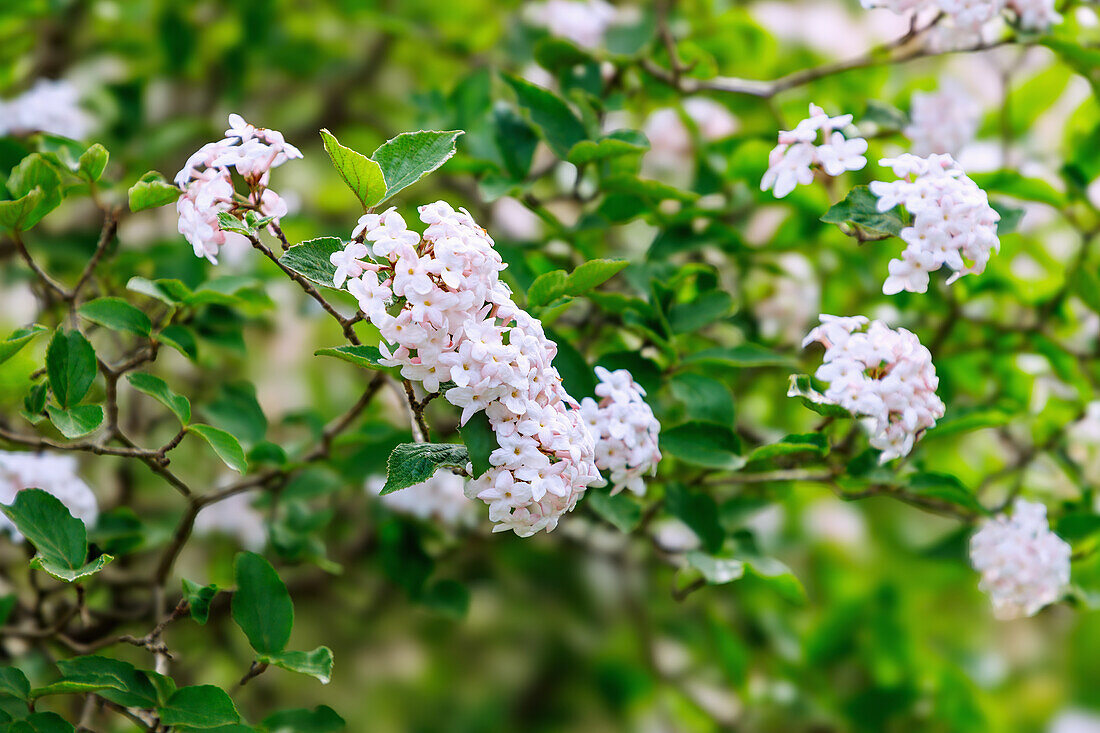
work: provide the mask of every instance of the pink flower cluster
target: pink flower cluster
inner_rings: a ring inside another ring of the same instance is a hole
[[[660,425],[644,398],[645,390],[633,380],[631,373],[624,368],[611,372],[598,365],[595,370],[600,382],[596,388],[596,395],[602,398],[599,402],[588,396],[581,401],[581,415],[588,426],[596,442],[595,463],[600,470],[609,472],[614,494],[625,488],[640,496],[644,495],[646,487],[643,478],[646,474],[654,475],[661,456],[658,444]]]
[[[814,179],[813,167],[817,166],[830,176],[837,176],[848,170],[860,170],[867,164],[864,155],[868,148],[867,141],[859,137],[848,139],[840,130],[850,124],[853,118],[850,114],[830,118],[818,105],[810,104],[808,118],[802,121],[791,131],[779,131],[778,144],[770,153],[769,166],[761,181],[761,191],[772,189],[776,198],[784,198],[799,185],[808,185]],[[817,144],[819,132],[823,138],[823,143]]]
[[[419,208],[420,218],[427,226],[422,236],[409,229],[396,210],[362,216],[352,237],[370,242],[353,241],[330,258],[337,269],[333,284],[346,287],[358,300],[361,310],[380,331],[385,342],[380,345],[386,365],[400,367],[403,377],[421,383],[430,393],[443,389],[447,401],[462,409],[462,424],[484,409],[500,446],[490,454],[491,469],[466,485],[467,495],[488,503],[495,531],[512,530],[522,537],[555,527],[561,515],[573,508],[588,486],[603,482],[594,461],[595,445],[575,402],[564,389],[552,362],[557,346],[545,336],[540,322],[513,303],[509,288],[498,277],[505,267],[488,234],[465,212],[438,201]]]
[[[908,454],[921,434],[943,416],[945,407],[936,394],[938,381],[929,351],[922,345],[914,334],[904,329],[893,330],[880,321],[869,322],[865,316],[839,317],[822,314],[820,325],[809,332],[803,343],[804,347],[816,341],[825,346],[824,362],[814,376],[830,385],[823,394],[814,393],[811,398],[820,402],[841,406],[856,416],[870,418],[871,445],[881,451],[880,462],[885,462]]]
[[[175,178],[175,183],[185,190],[177,202],[178,230],[192,245],[196,255],[217,264],[217,254],[228,238],[241,235],[221,230],[218,213],[236,211],[243,208],[257,210],[264,217],[272,217],[276,222],[287,213],[287,204],[277,193],[268,187],[270,170],[291,159],[303,157],[299,150],[285,141],[281,132],[253,127],[237,114],[231,114],[224,139],[206,144],[191,156]],[[249,189],[248,197],[237,197],[231,176],[234,170],[243,178]]]
[[[996,618],[1009,619],[1035,615],[1042,607],[1059,600],[1070,580],[1071,547],[1050,530],[1044,505],[1017,498],[1011,518],[1003,515],[986,521],[970,541],[970,559],[974,569],[981,574],[980,589],[990,595]]]
[[[883,166],[891,167],[900,180],[891,182],[874,181],[870,185],[870,191],[878,197],[877,209],[884,212],[902,204],[913,217],[911,225],[901,230],[900,237],[908,244],[901,257],[889,262],[889,276],[883,284],[884,294],[895,294],[903,290],[922,293],[927,291],[930,272],[946,266],[956,272],[947,280],[948,285],[966,274],[983,272],[993,251],[1000,248],[997,226],[1000,216],[989,204],[986,193],[968,178],[950,155],[933,155],[923,158],[908,153],[895,158],[880,160]]]

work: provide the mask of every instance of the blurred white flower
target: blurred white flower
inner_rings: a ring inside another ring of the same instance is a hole
[[[551,35],[569,40],[583,48],[594,48],[600,46],[608,28],[617,20],[618,12],[614,6],[603,0],[546,0],[545,2],[529,4],[525,10],[526,20],[533,25],[545,27]]]
[[[498,199],[494,202],[491,213],[495,230],[501,232],[504,237],[517,240],[534,240],[540,237],[542,230],[542,220],[529,208],[517,199],[505,196]]]
[[[1047,733],[1100,733],[1100,712],[1087,711],[1082,709],[1068,709],[1059,713],[1050,722]]]
[[[243,548],[252,551],[261,551],[266,543],[267,533],[263,515],[252,505],[252,497],[247,493],[238,493],[203,508],[197,516],[194,525],[194,533],[198,536],[221,535],[236,539]]]
[[[393,511],[426,520],[435,521],[450,527],[470,527],[476,524],[479,513],[477,503],[466,497],[464,490],[466,479],[447,470],[438,470],[427,481],[378,497],[381,502]],[[366,485],[368,493],[378,496],[384,487],[386,479],[383,475],[368,478]]]
[[[912,142],[912,153],[923,157],[935,153],[956,155],[975,137],[980,121],[981,109],[969,92],[957,82],[944,82],[936,92],[915,92],[912,97],[910,115],[911,121],[904,131]]]
[[[29,90],[14,98],[0,103],[0,136],[9,134],[22,135],[38,132],[44,132],[82,141],[92,130],[93,118],[80,107],[79,93],[71,83],[61,80],[38,79]]]
[[[815,540],[848,548],[858,548],[867,541],[867,527],[865,518],[860,511],[848,503],[835,499],[827,498],[816,501],[805,508],[802,517],[803,528],[807,536]]]
[[[94,526],[98,518],[98,503],[95,495],[85,482],[76,475],[78,464],[74,456],[47,453],[11,452],[0,452],[0,504],[9,505],[14,502],[19,492],[28,488],[38,488],[54,496],[69,509],[70,513],[90,528]],[[0,512],[0,532],[7,530],[16,541],[21,541],[22,537],[8,517]]]
[[[777,258],[781,273],[775,277],[771,294],[757,303],[754,310],[757,317],[762,336],[767,340],[778,339],[787,343],[797,343],[820,310],[821,288],[810,260],[798,253],[788,251]]]

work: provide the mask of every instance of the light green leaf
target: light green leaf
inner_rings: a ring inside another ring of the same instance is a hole
[[[578,165],[633,154],[641,153],[649,149],[650,145],[645,135],[638,131],[632,130],[616,130],[605,136],[598,141],[583,140],[574,145],[570,151],[567,158],[569,162]]]
[[[276,733],[337,733],[346,729],[346,723],[337,713],[327,706],[322,705],[312,710],[304,709],[295,709],[276,712],[263,720],[262,724],[264,729]]]
[[[229,212],[219,212],[218,217],[219,227],[224,231],[228,231],[236,233],[247,237],[255,234],[252,228]]]
[[[132,373],[127,375],[127,380],[134,389],[152,397],[165,406],[180,420],[181,424],[185,425],[191,420],[191,408],[189,400],[185,397],[175,393],[170,389],[165,381],[153,375],[145,373]]]
[[[326,150],[335,168],[347,185],[360,201],[364,209],[370,210],[383,200],[387,193],[386,180],[381,167],[378,163],[355,151],[342,145],[327,129],[322,129],[320,133]]]
[[[319,680],[323,684],[328,684],[331,679],[333,664],[333,654],[328,647],[322,646],[310,652],[294,651],[285,651],[278,654],[266,655],[261,655],[260,661],[275,665],[287,670],[312,676]]]
[[[35,336],[48,330],[42,326],[35,324],[29,327],[18,329],[11,334],[6,340],[0,342],[0,365],[10,359],[27,345]]]
[[[441,166],[456,153],[456,140],[465,132],[458,130],[446,131],[422,131],[402,133],[380,146],[371,156],[381,169],[385,182],[385,195],[377,203],[382,203],[390,199],[400,191],[416,182]]]
[[[35,689],[32,695],[36,698],[48,695],[82,693],[93,691],[112,702],[129,707],[152,708],[158,703],[156,689],[145,673],[124,661],[93,655],[57,661],[57,666],[62,676],[60,680],[44,687]]]
[[[163,705],[157,708],[161,723],[167,726],[184,726],[197,729],[208,729],[239,722],[240,716],[232,700],[222,689],[212,685],[197,685],[179,688]]]
[[[30,221],[32,213],[37,209],[43,200],[44,196],[41,189],[37,188],[14,200],[0,201],[0,226],[10,229],[21,230],[28,228],[35,223]]]
[[[109,160],[109,153],[103,145],[95,143],[82,153],[78,160],[77,174],[82,178],[90,182],[98,181],[101,177]]]
[[[182,192],[178,187],[164,180],[162,176],[154,170],[143,175],[128,191],[128,199],[130,210],[134,212],[160,207],[174,202],[178,199]]]
[[[329,288],[334,288],[333,279],[336,269],[329,259],[332,254],[344,250],[344,244],[340,239],[333,237],[321,237],[294,245],[279,259],[283,265],[316,284]]]
[[[562,270],[556,270],[545,273],[536,278],[528,290],[528,306],[534,308],[541,307],[549,304],[561,297],[583,295],[611,278],[630,264],[623,260],[598,259],[585,262],[568,275]]]
[[[127,289],[151,297],[171,306],[186,302],[192,295],[191,289],[178,279],[160,279],[152,281],[142,277],[134,276],[127,282]]]
[[[323,348],[315,351],[313,355],[322,355],[336,358],[366,369],[379,370],[390,369],[378,362],[383,357],[377,347],[366,345],[346,345],[342,346]]]
[[[744,576],[745,568],[744,562],[734,558],[714,556],[700,551],[692,551],[687,553],[686,558],[689,564],[700,571],[708,584],[725,584],[739,579]]]
[[[15,200],[33,194],[37,189],[40,193],[33,206],[28,208],[26,202],[19,204],[21,214],[16,228],[25,229],[30,228],[61,203],[62,196],[60,175],[40,153],[34,153],[22,159],[18,165],[12,170],[7,181],[7,187]]]
[[[218,591],[217,585],[213,584],[204,586],[182,578],[183,596],[188,603],[191,617],[201,625],[205,625],[209,617],[210,603]]]
[[[97,324],[115,331],[128,332],[141,336],[149,336],[152,329],[152,323],[146,314],[121,298],[113,297],[104,297],[84,303],[78,309],[79,315]]]
[[[219,428],[204,424],[191,424],[186,427],[187,432],[193,433],[204,439],[228,467],[240,473],[244,473],[248,467],[244,451],[238,439],[229,433]]]
[[[524,109],[553,152],[560,158],[566,159],[575,145],[587,137],[586,131],[580,120],[564,101],[554,93],[518,77],[506,74],[502,77],[515,90],[519,106]]]
[[[59,405],[64,408],[79,403],[87,393],[97,372],[97,363],[94,349],[88,341],[80,332],[75,330],[66,332],[59,329],[51,340],[46,353],[46,368],[50,386]]]
[[[1018,199],[1043,203],[1059,209],[1066,205],[1066,197],[1049,183],[1041,179],[1024,177],[1018,170],[1001,170],[987,173],[977,173],[969,176],[977,185],[988,193],[1001,194]]]
[[[237,587],[231,602],[232,618],[245,634],[254,650],[261,655],[277,655],[284,650],[289,639],[294,621],[293,604],[285,585],[273,567],[260,555],[248,551],[237,554],[234,563],[234,575]]]
[[[984,516],[989,513],[978,501],[973,492],[956,476],[944,473],[932,472],[919,472],[910,476],[905,487],[909,493],[922,497],[942,501],[959,506]]]
[[[385,495],[421,483],[432,477],[437,469],[444,467],[453,467],[464,468],[469,459],[469,454],[465,445],[457,444],[408,443],[397,445],[391,452],[387,462],[387,480],[380,494]]]
[[[103,421],[104,415],[102,407],[95,405],[77,405],[66,409],[47,404],[46,410],[51,422],[67,439],[76,439],[89,434],[99,428]]]
[[[828,441],[824,435],[817,433],[788,435],[778,442],[761,446],[755,449],[748,457],[749,463],[767,461],[782,456],[792,456],[799,455],[808,457],[811,461],[826,456],[829,451]],[[799,463],[808,462],[804,460]]]

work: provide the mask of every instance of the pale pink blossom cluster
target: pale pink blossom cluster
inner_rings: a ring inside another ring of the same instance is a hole
[[[656,474],[657,465],[661,459],[658,443],[660,425],[644,398],[646,391],[636,383],[628,370],[620,369],[612,372],[598,365],[595,370],[600,382],[595,389],[599,402],[588,396],[581,401],[581,415],[596,441],[595,461],[598,468],[609,473],[614,495],[625,488],[640,496],[644,495],[646,488],[643,476]]]
[[[950,19],[953,29],[974,36],[980,34],[984,26],[1007,11],[1013,14],[1019,26],[1025,30],[1040,31],[1062,21],[1062,17],[1056,12],[1054,0],[860,0],[864,8],[888,8],[899,14],[929,10],[946,14]]]
[[[881,451],[880,462],[885,462],[908,454],[918,438],[944,415],[945,406],[936,394],[938,379],[929,352],[912,333],[904,329],[891,329],[881,321],[870,322],[865,316],[839,317],[822,314],[821,325],[810,331],[803,343],[804,347],[815,341],[825,346],[824,360],[814,376],[829,384],[825,392],[811,394],[811,399],[840,406],[858,417],[868,418],[871,445]]]
[[[912,142],[912,152],[916,155],[946,154],[957,155],[961,149],[973,140],[980,122],[981,108],[959,83],[944,83],[936,92],[915,92],[911,99],[910,124],[903,130]]]
[[[545,27],[551,35],[569,40],[583,48],[596,48],[602,44],[605,33],[618,18],[619,12],[614,6],[604,0],[546,0],[546,2],[529,4],[526,9],[527,20],[533,24]]]
[[[784,198],[799,185],[806,185],[813,182],[815,166],[830,176],[837,176],[849,170],[861,170],[868,162],[864,155],[869,147],[866,140],[860,137],[846,138],[841,129],[849,125],[854,117],[848,114],[830,118],[818,105],[810,104],[808,118],[802,121],[791,131],[779,131],[778,144],[769,154],[769,167],[761,180],[761,191],[772,190],[776,198]],[[817,143],[820,134],[822,141]]]
[[[92,117],[80,107],[80,96],[76,88],[67,81],[39,79],[25,93],[6,101],[0,101],[0,135],[22,135],[38,132],[44,132],[78,140],[84,139],[91,130],[93,122]]]
[[[196,256],[204,257],[216,265],[219,250],[229,239],[242,235],[222,230],[218,218],[219,213],[249,209],[257,210],[262,217],[272,217],[275,223],[287,213],[287,204],[276,192],[268,187],[271,169],[302,155],[298,149],[286,142],[280,132],[251,126],[240,115],[231,114],[225,136],[222,140],[206,144],[190,157],[175,178],[175,183],[185,190],[177,202],[178,230],[192,244]],[[231,176],[234,171],[243,178],[249,190],[247,198],[236,194]]]
[[[970,541],[970,559],[973,566],[981,575],[979,588],[990,595],[995,616],[1001,620],[1032,616],[1045,606],[1058,600],[1069,585],[1071,552],[1070,546],[1050,530],[1044,504],[1017,499],[1011,518],[1004,515],[986,521]]]
[[[78,465],[74,456],[43,453],[15,452],[0,452],[0,504],[11,505],[20,491],[30,488],[40,489],[56,497],[69,510],[72,515],[89,527],[95,526],[99,512],[96,496],[89,487],[76,473]],[[16,541],[22,541],[22,536],[7,517],[0,512],[0,531],[8,531]]]
[[[999,251],[1000,243],[997,233],[998,214],[990,205],[986,193],[969,178],[949,155],[933,155],[923,158],[908,153],[895,158],[880,160],[881,165],[891,168],[899,180],[890,182],[877,181],[870,183],[870,191],[878,197],[877,208],[882,213],[901,205],[913,216],[910,225],[901,230],[900,236],[907,245],[900,258],[889,262],[889,275],[882,288],[885,294],[895,294],[903,290],[921,293],[928,291],[929,273],[945,266],[955,271],[946,282],[950,284],[964,275],[983,273],[993,251]]]
[[[594,461],[595,443],[580,415],[579,406],[565,390],[552,363],[557,346],[545,336],[540,322],[518,307],[498,275],[505,267],[488,234],[466,213],[441,201],[420,207],[420,218],[427,226],[422,236],[409,229],[396,210],[362,216],[353,235],[357,240],[332,255],[336,287],[344,285],[357,298],[361,310],[381,332],[383,364],[400,367],[403,377],[421,383],[430,393],[443,389],[446,400],[462,410],[462,424],[484,409],[500,446],[490,455],[491,469],[467,484],[466,494],[488,503],[495,531],[512,530],[522,537],[555,527],[561,515],[573,508],[587,486],[603,482]]]
[[[692,134],[677,109],[667,107],[653,111],[646,120],[643,130],[650,143],[650,149],[646,157],[658,170],[671,170],[685,165],[693,154],[694,146]],[[704,97],[690,97],[682,102],[682,111],[694,124],[701,140],[708,142],[728,137],[736,132],[739,126],[737,118],[722,104]]]
[[[381,503],[396,512],[454,527],[472,527],[477,521],[477,504],[465,496],[465,478],[442,468],[426,481],[379,497]],[[369,493],[378,496],[384,487],[386,480],[385,476],[376,476],[368,479],[366,486]]]

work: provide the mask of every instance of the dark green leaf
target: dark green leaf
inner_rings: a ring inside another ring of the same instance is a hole
[[[322,705],[312,710],[304,709],[297,709],[281,711],[273,714],[264,719],[262,723],[265,729],[274,733],[337,733],[345,729],[346,725],[345,721],[329,707]]]
[[[46,368],[52,392],[59,405],[64,408],[79,403],[87,393],[97,372],[97,362],[93,348],[86,338],[79,332],[57,330],[48,347],[46,357]]]
[[[683,362],[687,364],[715,364],[723,366],[746,368],[754,367],[777,366],[791,367],[794,363],[793,359],[756,344],[746,343],[733,347],[717,347],[703,350],[687,356]]]
[[[110,701],[129,707],[150,708],[158,704],[156,690],[145,673],[137,670],[129,663],[100,656],[84,656],[56,662],[62,676],[60,680],[45,687],[36,689],[33,693],[35,697],[54,694],[79,693],[94,691]]]
[[[931,472],[918,472],[909,477],[906,487],[909,492],[920,497],[938,500],[959,506],[979,514],[988,514],[987,510],[979,503],[971,490],[963,484],[961,480],[950,474]]]
[[[36,549],[38,553],[32,561],[33,565],[66,582],[71,582],[96,572],[112,559],[110,555],[101,555],[95,562],[84,564],[88,553],[86,529],[83,523],[72,515],[62,502],[42,489],[30,488],[18,492],[14,501],[10,506],[0,505],[0,509]]]
[[[44,197],[41,189],[36,188],[30,192],[14,200],[0,201],[0,226],[10,229],[21,230],[31,227],[37,221],[32,221],[32,215],[43,201]]]
[[[47,404],[46,410],[51,422],[67,439],[76,439],[89,434],[99,428],[103,422],[104,416],[102,407],[95,405],[79,405],[64,409]]]
[[[169,409],[180,421],[184,426],[191,420],[191,405],[187,398],[172,391],[164,380],[148,373],[132,373],[127,375],[127,380],[134,389],[152,397]]]
[[[505,74],[504,79],[515,90],[519,106],[524,109],[551,149],[559,158],[566,159],[574,146],[586,138],[586,131],[580,120],[564,101],[552,92],[518,77]]]
[[[260,555],[248,551],[237,554],[234,564],[234,573],[237,589],[232,598],[231,607],[233,619],[246,635],[253,649],[260,655],[277,655],[284,650],[289,639],[294,621],[293,603],[284,583],[272,566]]]
[[[321,237],[294,245],[280,258],[280,262],[286,267],[315,283],[330,288],[334,287],[333,280],[336,268],[330,261],[330,257],[333,253],[344,250],[344,244],[340,239],[332,237]]]
[[[640,504],[629,496],[627,492],[621,492],[613,496],[608,492],[597,489],[591,489],[586,492],[586,502],[596,514],[613,525],[624,533],[631,533],[639,524],[642,517],[642,508]]]
[[[241,718],[231,698],[221,689],[212,685],[197,685],[180,688],[161,706],[157,709],[161,723],[167,726],[184,726],[188,728],[207,729],[237,723]]]
[[[712,554],[720,551],[726,535],[719,521],[719,511],[714,499],[705,493],[690,491],[678,484],[669,484],[666,490],[666,507],[669,513],[681,520],[699,537],[705,549]]]
[[[716,379],[688,372],[675,374],[669,382],[674,397],[685,405],[687,415],[690,419],[714,423],[730,427],[734,424],[735,411],[734,402],[728,387]]]
[[[391,453],[387,462],[387,479],[381,494],[388,494],[428,480],[438,468],[447,467],[465,468],[470,459],[466,446],[457,444],[405,443],[395,447]]]
[[[90,301],[80,306],[77,311],[81,316],[97,324],[115,331],[128,332],[143,336],[150,336],[152,325],[150,319],[145,313],[120,298],[114,297],[106,297]]]
[[[906,225],[898,208],[885,212],[879,212],[877,208],[877,198],[867,186],[857,186],[850,191],[844,200],[835,204],[819,219],[823,222],[836,224],[851,223],[858,225],[862,229],[877,233],[897,236]]]
[[[260,661],[272,664],[287,670],[312,676],[319,680],[323,684],[328,684],[331,679],[333,664],[333,654],[328,647],[322,646],[310,652],[294,651],[286,651],[276,654],[261,655]]]
[[[24,673],[19,668],[7,666],[8,667],[0,667],[0,695],[7,695],[15,697],[21,700],[27,700],[30,695],[30,684]]]
[[[183,597],[188,603],[191,617],[200,625],[204,625],[208,619],[211,602],[218,591],[217,585],[200,585],[185,578],[182,579]]]
[[[460,427],[459,431],[467,450],[468,459],[473,467],[473,478],[479,477],[490,467],[489,456],[498,446],[495,433],[484,411],[480,411],[471,416],[464,425]]]
[[[681,460],[691,464],[711,468],[727,470],[736,470],[742,467],[746,461],[740,454],[741,448],[740,441],[729,426],[697,421],[691,421],[662,432],[660,436],[660,448]]]
[[[191,424],[186,427],[187,431],[197,435],[205,440],[228,467],[240,473],[244,473],[248,467],[244,451],[239,441],[231,434],[219,428],[203,424]]]

